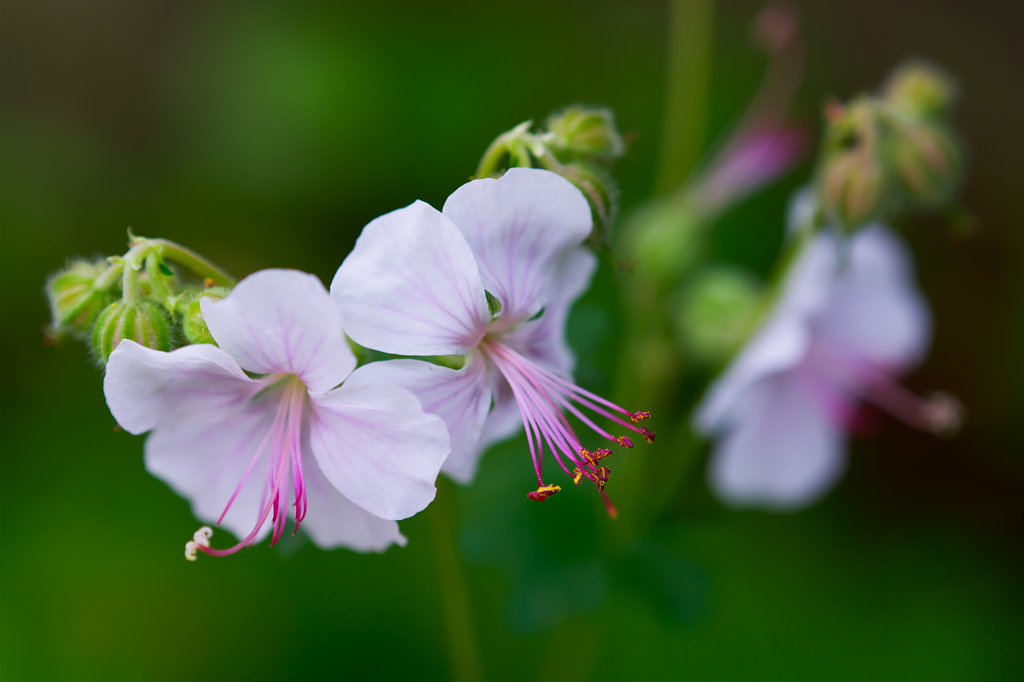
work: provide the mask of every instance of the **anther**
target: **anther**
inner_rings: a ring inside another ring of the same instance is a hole
[[[632,414],[631,417],[631,421],[635,424],[646,419],[650,418],[650,412],[646,411],[639,411]]]
[[[616,437],[616,441],[620,446],[628,448],[632,448],[633,446],[631,439],[627,436],[621,436],[617,438]]]
[[[545,486],[541,486],[535,491],[529,492],[527,496],[531,500],[538,501],[542,501],[561,490],[560,486],[556,485],[547,485]]]
[[[641,427],[640,432],[643,437],[647,443],[654,444],[656,434],[648,429]]]
[[[963,405],[956,397],[946,392],[938,391],[927,396],[925,401],[921,408],[921,416],[931,431],[938,436],[951,436],[958,432],[963,423]]]
[[[580,482],[583,476],[583,472],[579,467],[574,468],[573,475],[573,481],[575,485],[579,485]]]
[[[195,561],[200,547],[210,548],[210,539],[214,531],[208,526],[203,526],[194,533],[193,540],[186,543],[185,552],[185,556],[188,561]]]
[[[607,467],[603,466],[598,468],[594,475],[595,483],[599,492],[603,492],[606,484],[610,476],[610,471]]]

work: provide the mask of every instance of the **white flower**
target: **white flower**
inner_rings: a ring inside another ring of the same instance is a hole
[[[200,529],[186,553],[230,554],[273,531],[273,542],[279,538],[290,515],[320,547],[344,546],[361,551],[382,551],[392,543],[406,544],[395,522],[425,508],[435,496],[434,481],[451,445],[442,420],[424,413],[417,398],[405,389],[379,384],[355,368],[356,361],[342,334],[341,319],[319,279],[298,271],[266,270],[246,278],[223,300],[202,299],[202,312],[217,346],[198,343],[166,354],[125,340],[110,354],[103,387],[111,412],[122,427],[134,435],[152,431],[145,444],[146,468],[191,502],[197,518],[223,525],[242,540],[229,550],[210,549],[208,529]]]
[[[597,259],[581,245],[593,227],[590,209],[582,193],[560,175],[541,170],[513,168],[498,180],[473,180],[448,197],[442,213],[420,201],[370,222],[335,277],[330,291],[345,320],[345,332],[358,344],[385,352],[411,356],[466,355],[466,363],[459,371],[411,359],[369,364],[363,370],[380,379],[406,386],[418,394],[426,410],[444,418],[452,437],[452,454],[442,469],[457,481],[466,482],[474,477],[480,452],[490,444],[511,435],[524,423],[539,486],[530,499],[544,499],[560,488],[544,483],[541,472],[545,443],[560,467],[578,483],[583,477],[593,481],[602,492],[609,470],[597,462],[611,451],[585,451],[564,415],[567,410],[600,436],[630,448],[629,438],[612,436],[579,410],[583,406],[653,440],[651,433],[630,423],[647,415],[633,414],[571,383],[573,358],[563,336],[570,306],[589,285]]]
[[[941,432],[956,428],[959,418],[953,398],[938,396],[926,402],[904,389],[892,378],[921,361],[931,337],[931,317],[925,300],[914,283],[910,257],[896,235],[881,226],[871,226],[853,235],[840,251],[832,234],[822,233],[805,246],[789,273],[774,313],[721,377],[709,389],[695,413],[696,429],[719,438],[710,464],[709,479],[714,491],[729,504],[783,509],[804,506],[821,497],[841,476],[846,466],[845,435],[859,402],[868,401],[917,428]]]

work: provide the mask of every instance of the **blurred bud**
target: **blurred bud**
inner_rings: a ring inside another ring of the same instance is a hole
[[[628,236],[627,248],[631,259],[635,260],[638,269],[660,281],[669,283],[677,279],[696,262],[702,243],[701,236],[703,232],[698,213],[687,204],[681,204],[677,201],[667,200],[651,204],[633,216],[625,232]]]
[[[754,277],[737,268],[724,266],[710,268],[698,274],[682,300],[674,318],[676,330],[683,344],[697,360],[710,363],[722,362],[735,353],[744,342],[755,324],[761,298],[762,287]]]
[[[883,87],[883,97],[889,102],[908,115],[916,118],[941,117],[947,115],[959,91],[954,79],[937,66],[922,60],[915,59],[901,65],[893,72]]]
[[[592,210],[595,225],[604,237],[610,236],[610,230],[616,214],[618,205],[618,188],[610,173],[597,165],[579,160],[567,163],[558,167],[555,171],[570,181],[583,192]]]
[[[113,295],[110,291],[117,279],[113,277],[109,284],[100,279],[110,266],[105,260],[91,261],[74,261],[68,267],[54,275],[47,283],[46,290],[51,309],[53,330],[58,333],[87,333],[99,313],[111,302]]]
[[[586,158],[609,161],[615,160],[624,154],[625,148],[622,138],[616,128],[613,114],[608,108],[590,107],[574,105],[552,114],[547,118],[545,125],[549,134],[544,137],[546,143],[559,159],[564,161],[581,157]]]
[[[791,195],[787,205],[786,218],[787,235],[802,233],[812,234],[822,222],[820,198],[812,185],[804,185],[798,189]]]
[[[937,208],[952,202],[962,177],[962,154],[959,145],[950,131],[940,124],[918,121],[901,126],[893,141],[893,160],[895,171],[911,205],[926,208]]]
[[[92,339],[93,351],[103,365],[122,340],[129,339],[141,345],[157,350],[166,351],[170,350],[170,342],[168,322],[164,309],[152,300],[143,298],[132,302],[119,301],[112,303],[99,314],[94,327]]]
[[[836,156],[826,162],[821,175],[821,196],[826,213],[848,228],[855,228],[879,217],[887,203],[888,181],[886,170],[876,157],[864,149]]]
[[[213,300],[219,300],[225,298],[231,291],[225,287],[212,287],[196,293],[184,304],[179,304],[178,311],[183,309],[182,320],[182,329],[188,342],[192,344],[208,344],[217,345],[209,331],[202,313],[200,300],[207,297]]]

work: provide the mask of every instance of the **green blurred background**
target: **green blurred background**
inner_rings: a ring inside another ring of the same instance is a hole
[[[366,221],[419,198],[436,206],[470,175],[489,140],[514,124],[574,102],[609,104],[636,141],[617,169],[626,212],[650,196],[663,122],[668,8],[663,2],[376,3],[9,0],[2,5],[0,168],[2,391],[0,539],[0,674],[4,680],[323,679],[466,679],[475,664],[482,679],[844,679],[1010,680],[1024,676],[1024,170],[1024,51],[1021,3],[875,0],[801,3],[809,65],[795,117],[815,126],[822,98],[875,87],[899,59],[913,53],[941,62],[964,84],[957,120],[972,150],[965,200],[980,222],[974,238],[959,237],[940,219],[914,220],[908,227],[922,282],[938,316],[932,357],[908,382],[914,390],[951,389],[967,404],[970,422],[958,438],[941,442],[884,420],[874,438],[857,440],[847,479],[825,501],[800,514],[735,513],[718,506],[705,491],[700,451],[668,509],[643,534],[624,538],[593,495],[573,490],[542,505],[526,503],[532,475],[522,439],[489,452],[474,487],[441,486],[438,503],[402,525],[410,546],[378,556],[319,550],[301,539],[190,565],[181,553],[196,524],[186,504],[142,469],[142,439],[117,432],[103,400],[100,376],[82,345],[41,343],[48,312],[41,285],[67,256],[123,253],[126,227],[193,246],[239,276],[270,266],[306,269],[328,282]],[[749,46],[748,26],[761,4],[738,0],[715,5],[707,144],[739,116],[761,77],[765,59]],[[714,255],[765,275],[778,252],[786,195],[810,173],[807,166],[726,216],[715,231]],[[612,394],[622,331],[614,274],[608,267],[573,312],[569,332],[584,385]],[[635,454],[649,458],[682,457],[654,446]]]

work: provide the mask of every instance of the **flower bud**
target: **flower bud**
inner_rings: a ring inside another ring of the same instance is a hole
[[[227,296],[230,290],[224,287],[213,287],[196,293],[184,306],[184,311],[182,317],[182,328],[187,341],[192,344],[198,344],[203,343],[217,345],[209,331],[201,310],[200,300],[206,296],[213,300],[220,300]]]
[[[616,214],[618,205],[618,188],[610,173],[595,164],[580,160],[570,162],[559,167],[556,171],[571,182],[582,191],[591,207],[595,225],[605,237],[610,236],[610,230]]]
[[[628,239],[627,247],[630,258],[636,261],[636,267],[663,283],[674,282],[693,265],[701,252],[703,231],[697,213],[687,204],[681,204],[677,201],[668,200],[652,204],[632,217],[626,228]]]
[[[916,118],[941,117],[947,114],[957,96],[958,89],[955,81],[939,67],[922,60],[912,60],[896,68],[883,87],[883,95],[885,99],[906,114]]]
[[[563,161],[581,157],[609,161],[615,160],[624,154],[625,148],[622,138],[616,128],[613,114],[609,109],[574,105],[552,114],[546,119],[545,126],[549,133],[544,139],[549,148]]]
[[[893,141],[893,162],[896,174],[911,205],[926,208],[937,208],[951,202],[962,177],[962,155],[959,146],[952,133],[939,124],[919,121],[902,126]]]
[[[95,323],[92,340],[93,351],[103,365],[122,340],[129,339],[141,345],[157,350],[166,351],[170,350],[170,342],[168,322],[164,309],[152,300],[143,298],[132,302],[119,301],[112,303],[101,312]]]
[[[113,296],[110,290],[115,282],[116,278],[106,287],[100,278],[110,265],[105,260],[93,261],[75,261],[63,270],[54,275],[47,283],[46,290],[51,309],[53,330],[58,333],[87,333],[96,317],[111,301]]]
[[[737,268],[723,266],[710,268],[700,273],[684,295],[673,320],[681,342],[697,360],[712,363],[724,361],[740,348],[755,325],[761,299],[761,286],[753,276]]]
[[[890,205],[888,173],[880,160],[866,150],[857,150],[836,156],[825,162],[820,178],[822,200],[827,216],[838,221],[847,228],[856,228],[882,215]]]

